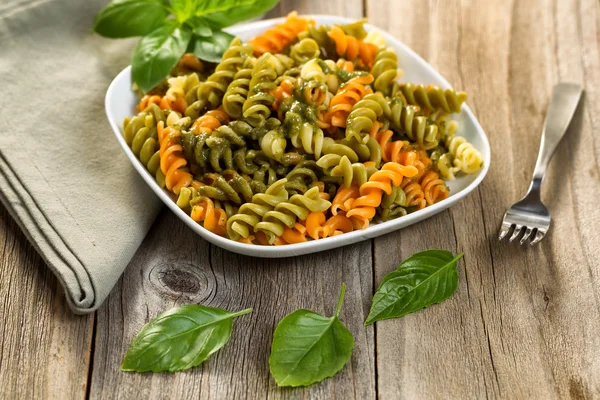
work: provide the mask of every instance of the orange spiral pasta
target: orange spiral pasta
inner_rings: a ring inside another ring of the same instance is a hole
[[[255,56],[259,56],[267,52],[274,53],[280,53],[284,48],[295,40],[300,32],[307,30],[309,27],[314,25],[314,21],[304,18],[298,17],[297,12],[294,11],[289,13],[285,21],[281,24],[277,25],[251,40],[249,42],[253,47]]]
[[[398,54],[374,28],[367,35],[363,20],[344,25],[314,27],[315,21],[292,12],[249,41],[233,38],[219,63],[203,62],[192,53],[185,53],[162,81],[140,98],[135,115],[124,119],[123,136],[132,153],[185,213],[209,231],[238,242],[237,246],[299,244],[343,234],[406,215],[434,204],[450,196],[445,180],[478,171],[483,162],[478,151],[459,134],[458,119],[450,114],[461,112],[466,93],[424,84],[398,82]]]
[[[336,47],[336,51],[339,56],[351,61],[358,61],[359,66],[364,65],[370,68],[372,68],[376,53],[378,49],[375,44],[365,42],[345,33],[340,26],[334,25],[328,34],[335,42]]]
[[[157,130],[160,148],[160,167],[162,172],[165,176],[165,186],[176,194],[179,194],[181,188],[189,186],[192,182],[192,175],[188,172],[182,169],[187,165],[187,161],[182,157],[182,146],[179,144],[178,139],[181,133],[180,130],[169,127],[164,128],[164,122],[160,121],[157,126]]]
[[[319,195],[320,198],[325,200],[329,200],[331,198],[330,197],[329,193],[325,192],[325,183],[320,181],[316,181],[309,186],[312,187],[318,187]]]
[[[324,238],[350,232],[354,229],[354,226],[350,219],[341,214],[333,216],[328,219],[327,220],[325,212],[313,212],[306,218],[306,232],[311,238],[316,239]]]
[[[197,222],[203,222],[203,227],[212,232],[222,236],[226,235],[227,216],[225,210],[215,207],[213,201],[207,197],[202,197],[192,206],[192,210],[190,215],[193,220]]]
[[[383,193],[391,194],[392,190],[392,186],[400,186],[404,177],[414,177],[418,172],[414,166],[404,166],[395,162],[390,162],[383,165],[382,169],[373,174],[369,179],[369,181],[360,186],[360,196],[352,202],[352,208],[346,214],[347,218],[355,217],[362,222],[362,228],[366,228],[369,222],[375,215],[376,209],[381,203]]]
[[[206,133],[210,133],[221,125],[226,125],[229,121],[229,117],[221,105],[218,109],[208,111],[194,122],[191,129],[195,134]]]
[[[288,80],[283,80],[276,89],[269,92],[275,99],[272,105],[273,110],[277,112],[280,119],[284,118],[283,112],[279,109],[284,99],[291,97],[293,92],[293,83]]]
[[[418,182],[413,179],[404,178],[400,186],[400,188],[404,191],[406,198],[406,206],[410,207],[414,206],[420,209],[424,208],[427,204],[425,199],[425,195],[421,186]]]
[[[407,142],[401,140],[391,141],[394,132],[390,130],[380,131],[380,129],[383,124],[378,121],[374,121],[373,126],[369,132],[369,135],[375,139],[379,144],[382,150],[382,159],[386,162],[392,161],[404,165],[413,165],[414,161],[416,158],[416,153],[412,156],[404,149],[408,146]]]
[[[339,211],[345,212],[351,209],[352,203],[356,198],[360,196],[360,193],[358,185],[353,185],[348,187],[341,185],[338,190],[332,202],[331,211],[332,215],[336,216]]]
[[[140,112],[147,108],[147,106],[151,104],[155,104],[159,106],[160,107],[161,100],[162,100],[161,96],[155,95],[144,95],[138,104],[137,109],[138,112]]]
[[[329,109],[324,115],[323,121],[335,127],[346,127],[347,118],[351,111],[353,106],[366,95],[372,93],[372,90],[365,86],[373,82],[373,76],[369,74],[353,78],[344,85],[338,89],[335,96],[330,100]]]
[[[270,243],[268,238],[267,237],[264,232],[260,231],[257,231],[255,235],[255,239],[258,244],[263,245],[283,245],[287,244],[281,237],[277,236],[274,238],[274,242]]]
[[[201,72],[205,69],[202,63],[195,54],[191,53],[184,53],[181,57],[178,63],[177,68],[181,69],[185,69],[197,72]]]
[[[180,96],[173,98],[168,96],[148,95],[144,95],[140,101],[136,109],[140,112],[147,108],[148,105],[153,104],[158,105],[160,109],[167,110],[171,110],[176,111],[180,113],[184,113],[187,107],[187,103],[184,97]]]
[[[162,109],[164,109],[176,111],[182,114],[184,113],[187,106],[187,102],[183,96],[177,96],[173,98],[166,95],[162,97],[159,107]]]
[[[307,229],[301,222],[296,222],[293,228],[286,227],[285,225],[283,234],[281,235],[281,239],[285,241],[288,245],[289,244],[299,243],[307,241],[306,234]]]
[[[336,63],[337,68],[346,72],[354,72],[355,68],[354,69],[354,64],[350,61],[340,58]]]
[[[432,171],[426,171],[420,179],[420,184],[422,188],[428,205],[431,205],[448,197],[449,193],[449,190],[445,183],[439,176],[436,172]]]
[[[305,103],[317,107],[324,103],[327,95],[327,88],[322,86],[319,82],[313,80],[307,82],[303,87],[302,93]]]

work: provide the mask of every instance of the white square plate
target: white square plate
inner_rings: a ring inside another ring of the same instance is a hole
[[[288,257],[321,251],[347,245],[379,236],[421,221],[453,205],[472,191],[481,183],[490,166],[490,146],[484,131],[468,106],[463,103],[461,112],[454,117],[460,124],[458,134],[465,137],[481,152],[484,162],[483,168],[476,174],[460,177],[447,183],[450,189],[450,196],[446,199],[423,209],[393,220],[378,224],[372,224],[366,229],[318,240],[283,246],[264,246],[239,243],[217,235],[205,229],[194,221],[182,210],[178,207],[170,194],[158,186],[153,177],[135,156],[124,140],[122,133],[122,123],[125,117],[135,115],[138,97],[131,89],[131,67],[126,67],[113,81],[108,89],[105,100],[107,116],[116,137],[125,153],[144,180],[169,208],[196,233],[213,244],[237,253],[259,257]],[[386,39],[387,45],[395,49],[399,57],[399,66],[405,71],[401,81],[414,83],[435,84],[447,89],[451,86],[441,75],[412,50],[389,34],[369,25],[364,25],[367,31],[379,31]],[[259,34],[274,25],[283,22],[283,17],[232,27],[228,31],[246,41]],[[349,19],[333,16],[313,16],[317,23],[330,25],[353,22]]]

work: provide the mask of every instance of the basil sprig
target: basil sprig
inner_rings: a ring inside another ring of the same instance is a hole
[[[160,315],[145,325],[133,340],[126,354],[121,367],[123,371],[148,372],[171,372],[185,370],[199,365],[220,349],[228,342],[231,335],[233,318],[252,312],[252,308],[233,313],[220,308],[213,308],[192,304],[173,308]]]
[[[283,318],[275,330],[269,359],[270,371],[276,382],[280,386],[307,386],[333,376],[342,369],[351,357],[354,341],[352,334],[339,320],[339,315],[343,301],[346,286],[343,283],[335,313],[332,317],[326,317],[314,312],[304,309],[299,309]]]
[[[187,51],[193,52],[198,58],[211,62],[218,62],[233,37],[220,29],[239,22],[259,16],[267,12],[277,4],[279,0],[112,0],[95,18],[93,29],[100,35],[110,38],[123,38],[137,36],[143,36],[134,51],[131,62],[133,71],[132,78],[142,91],[147,92],[161,82],[175,65],[183,53]]]
[[[437,250],[428,250],[413,255],[400,264],[397,270],[393,271],[386,275],[374,296],[370,312],[364,324],[369,325],[377,321],[386,319],[397,318],[424,308],[433,304],[441,302],[452,296],[457,288],[458,282],[456,267],[457,261],[464,255],[461,253],[455,257],[449,251]]]

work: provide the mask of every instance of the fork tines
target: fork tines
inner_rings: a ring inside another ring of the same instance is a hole
[[[512,235],[510,235],[509,240],[511,243],[523,234],[519,242],[523,246],[528,240],[531,240],[529,244],[532,246],[539,242],[544,237],[546,233],[546,229],[528,227],[526,226],[508,222],[504,219],[499,235],[499,240],[502,240],[509,235],[512,229]]]

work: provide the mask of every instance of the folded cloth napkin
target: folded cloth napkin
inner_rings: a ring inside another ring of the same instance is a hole
[[[0,199],[63,285],[70,306],[75,313],[89,313],[101,305],[133,256],[160,209],[159,201],[133,169],[114,137],[104,112],[104,96],[113,77],[128,64],[135,40],[109,41],[90,32],[94,17],[108,0],[4,0],[0,6],[0,125]]]

